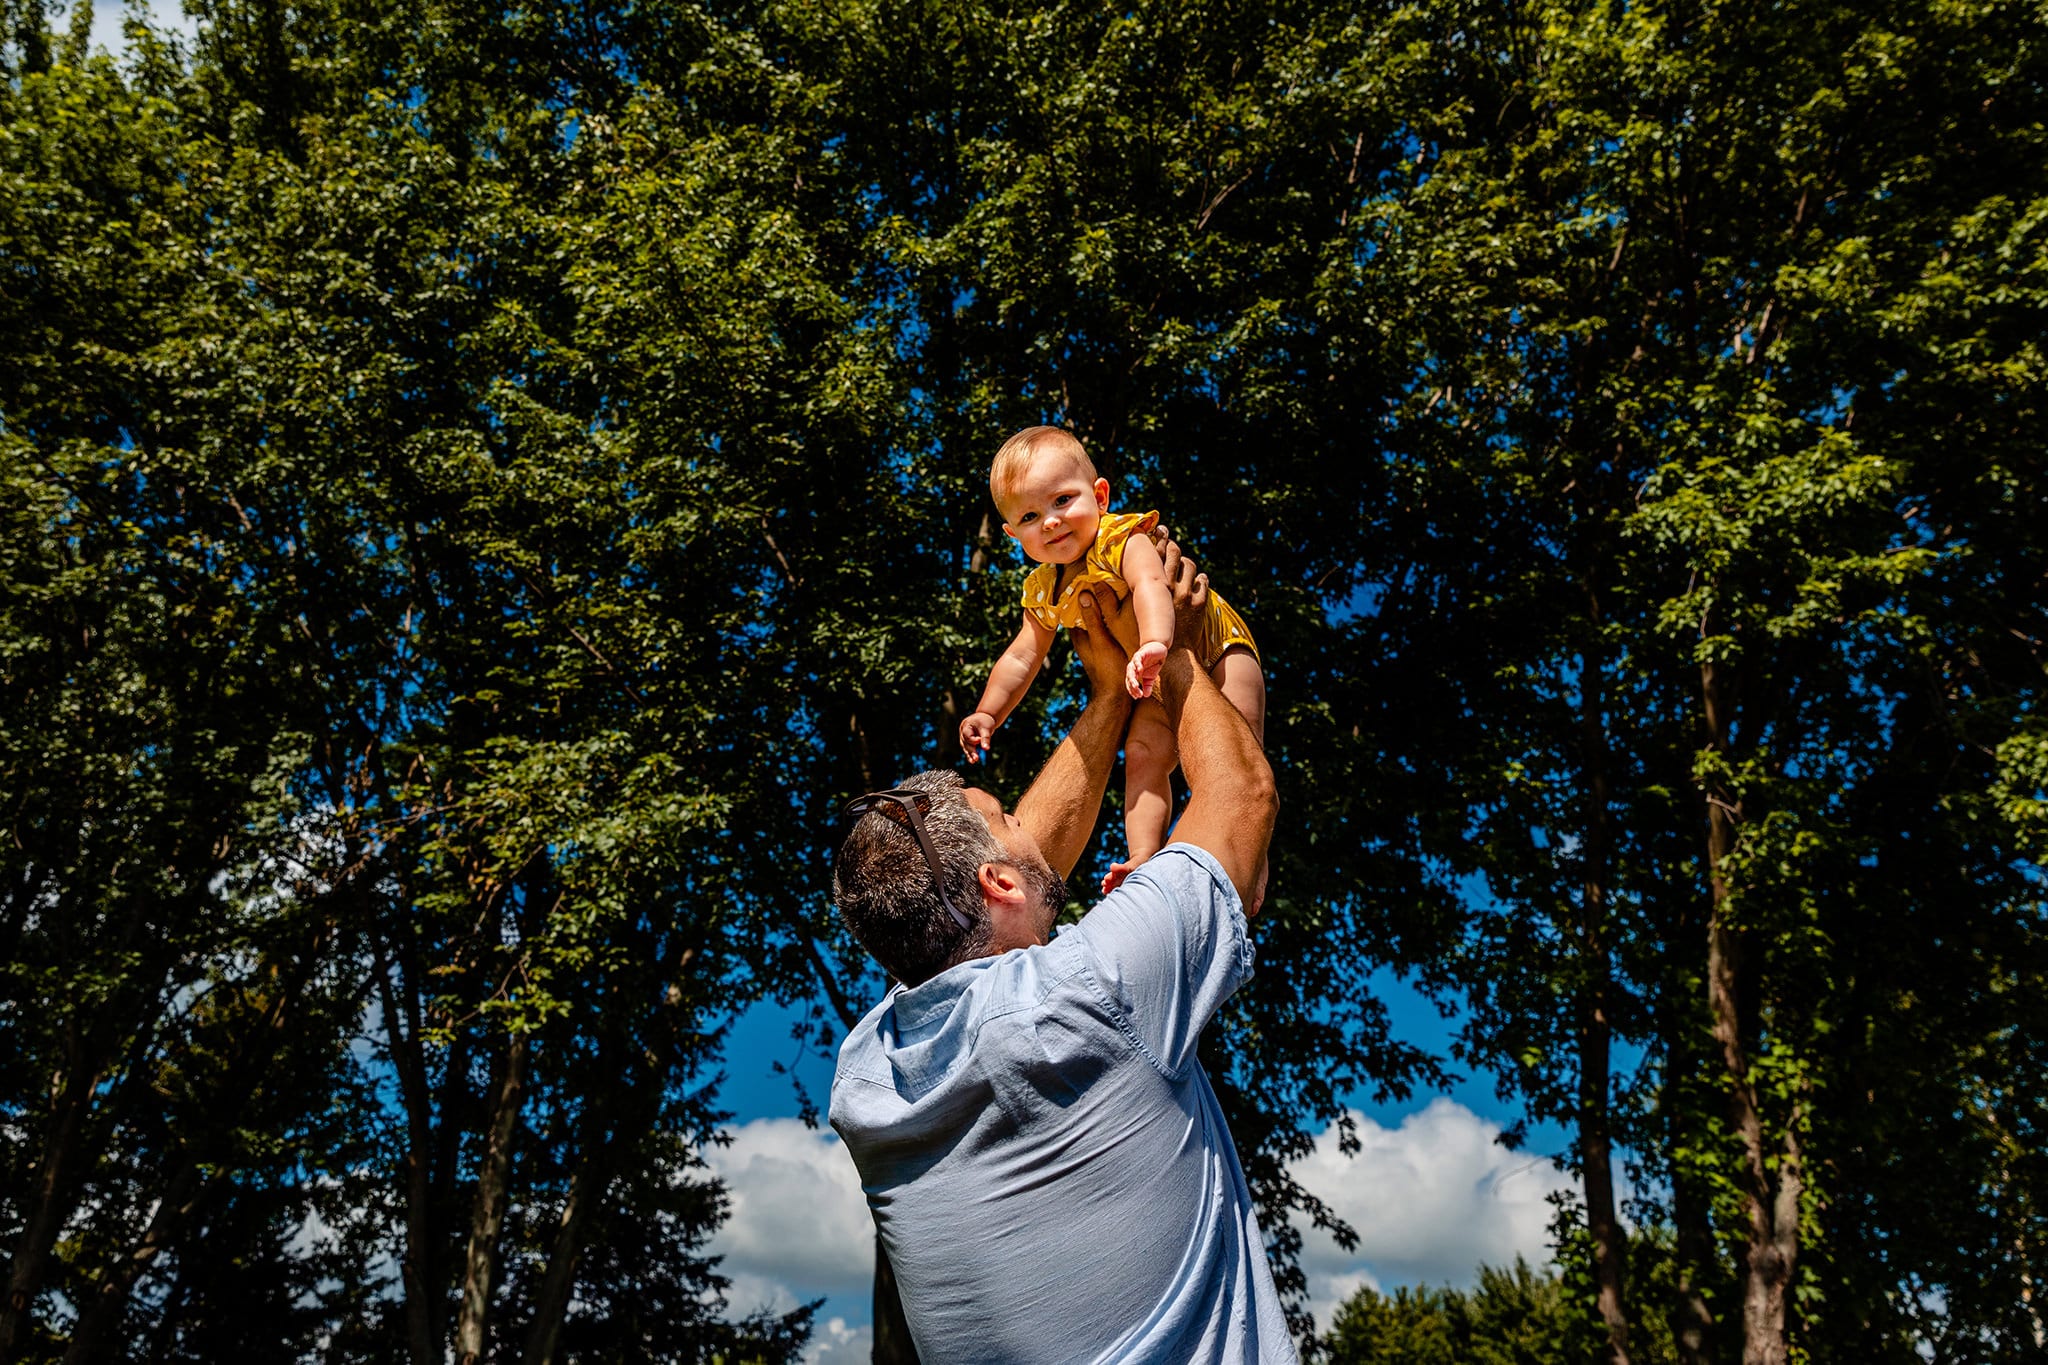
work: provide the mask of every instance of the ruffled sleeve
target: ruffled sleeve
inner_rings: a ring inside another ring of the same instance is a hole
[[[1025,611],[1050,631],[1058,629],[1059,623],[1057,608],[1051,597],[1058,565],[1042,564],[1031,570],[1023,581],[1022,604]]]
[[[1132,535],[1146,533],[1158,523],[1159,516],[1156,510],[1139,513],[1108,513],[1101,518],[1095,542],[1088,555],[1090,567],[1103,574],[1121,581],[1121,560],[1124,544]]]

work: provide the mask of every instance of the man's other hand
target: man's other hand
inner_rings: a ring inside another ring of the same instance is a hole
[[[1091,696],[1098,697],[1122,691],[1128,657],[1125,647],[1119,640],[1110,620],[1104,616],[1097,592],[1085,590],[1078,595],[1082,629],[1070,634],[1087,678]]]
[[[1160,547],[1163,572],[1172,594],[1175,614],[1175,641],[1186,642],[1195,638],[1205,614],[1208,597],[1208,582],[1206,574],[1199,572],[1194,561],[1183,554],[1179,546],[1169,538]]]

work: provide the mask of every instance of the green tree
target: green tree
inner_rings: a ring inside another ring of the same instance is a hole
[[[982,482],[989,452],[1015,426],[1056,418],[1087,438],[1127,507],[1157,505],[1251,619],[1266,656],[1284,820],[1257,976],[1206,1051],[1296,1305],[1296,1218],[1346,1231],[1288,1166],[1359,1091],[1400,1098],[1442,1070],[1390,1029],[1371,971],[1405,970],[1463,1013],[1457,1056],[1570,1135],[1560,1274],[1458,1296],[1595,1322],[1606,1359],[2024,1359],[2045,1340],[2040,870],[2048,797],[2041,686],[2042,19],[2020,4],[1250,5],[967,7],[880,0],[699,9],[550,3],[476,11],[424,0],[206,4],[189,50],[139,25],[125,66],[88,54],[89,11],[8,5],[0,29],[0,905],[2,1356],[397,1359],[791,1357],[807,1315],[726,1322],[703,1243],[723,1209],[694,1154],[716,1137],[721,1025],[761,995],[809,1001],[827,1038],[879,989],[822,897],[840,800],[951,757],[954,721],[1013,622],[1016,581]],[[1010,727],[988,780],[1014,792],[1072,706],[1057,667]],[[1454,1297],[1429,1291],[1360,1305],[1435,1350]]]
[[[755,740],[793,726],[770,684],[782,665],[718,613],[745,614],[760,580],[717,542],[737,519],[715,474],[721,433],[697,430],[693,458],[606,417],[634,396],[630,373],[593,386],[571,248],[592,226],[576,211],[635,149],[573,129],[602,123],[628,86],[608,60],[555,61],[587,14],[503,14],[443,46],[452,12],[255,5],[210,11],[192,67],[152,46],[134,84],[105,62],[28,72],[8,97],[19,223],[7,248],[35,289],[8,302],[16,353],[6,411],[18,570],[10,593],[17,870],[10,999],[47,1002],[13,1069],[10,1105],[30,1137],[5,1323],[10,1353],[91,1358],[138,1334],[205,1355],[207,1266],[286,1249],[265,1180],[296,1178],[335,1227],[323,1179],[392,1220],[358,1220],[335,1245],[344,1292],[327,1311],[270,1316],[277,1349],[307,1349],[338,1316],[360,1352],[548,1358],[587,1336],[567,1315],[590,1232],[614,1227],[617,1192],[637,1190],[664,1248],[653,1262],[596,1262],[645,1300],[617,1319],[624,1354],[793,1353],[809,1311],[737,1328],[716,1323],[718,1278],[693,1252],[721,1216],[714,1190],[654,1209],[719,1119],[707,1086],[719,1021],[777,979],[779,918],[734,883],[778,834]],[[353,1093],[378,1122],[349,1126],[353,1164],[326,1177],[319,1141]],[[710,161],[682,211],[701,214],[745,190]],[[710,29],[674,37],[711,65],[761,66]],[[396,1262],[398,1314],[379,1318],[378,1265]],[[275,1303],[316,1258],[288,1251]],[[83,755],[50,739],[100,734]],[[757,722],[737,729],[726,688]],[[802,262],[762,253],[785,280]]]
[[[1512,1268],[1480,1267],[1474,1289],[1402,1287],[1389,1296],[1369,1286],[1359,1290],[1338,1309],[1329,1328],[1317,1341],[1317,1358],[1333,1365],[1557,1365],[1583,1358],[1582,1325],[1556,1275],[1533,1271],[1519,1256]]]
[[[1764,17],[1708,6],[1451,10],[1415,22],[1457,83],[1438,120],[1418,126],[1406,192],[1389,196],[1370,259],[1398,285],[1361,294],[1359,329],[1391,308],[1421,344],[1400,412],[1432,538],[1396,540],[1382,612],[1404,611],[1420,636],[1450,600],[1485,639],[1466,656],[1449,626],[1444,718],[1411,733],[1481,736],[1446,751],[1480,840],[1446,855],[1484,874],[1493,897],[1436,983],[1476,1006],[1464,1045],[1542,1112],[1572,1123],[1589,1227],[1590,1281],[1618,1360],[1632,1319],[1606,1153],[1618,1135],[1671,1197],[1675,1339],[1683,1359],[1782,1360],[1791,1349],[1882,1359],[1956,1331],[1923,1313],[1927,1283],[1843,1254],[1872,1223],[1828,1213],[1894,1184],[1866,1168],[1841,1191],[1820,1187],[1875,1136],[1877,1081],[1919,1045],[1877,1041],[1905,1009],[1926,1010],[1925,969],[1947,982],[1935,1027],[1983,1038],[1982,1005],[2008,996],[2000,941],[2033,923],[2029,869],[1976,815],[1997,777],[1985,760],[2038,674],[1988,634],[2035,638],[2027,609],[1993,585],[2033,570],[1993,503],[2036,477],[2029,452],[1994,456],[1987,488],[1939,456],[1960,406],[1987,415],[1987,451],[2032,425],[2031,244],[1978,237],[1978,221],[2007,222],[2013,185],[2032,182],[2037,30],[2018,10],[1784,8]],[[1977,294],[1976,366],[1909,325],[1891,296],[1922,297],[1971,239],[1970,266],[2005,283]],[[1920,1113],[1970,1114],[1968,1046],[1910,1079],[1932,1087]],[[1651,1105],[1620,1105],[1606,1074],[1612,1029],[1645,1048]],[[1979,926],[1952,957],[1925,936],[1925,902]],[[1963,1275],[2016,1304],[2030,1252]],[[1963,1330],[2024,1349],[2001,1309]],[[1973,1165],[1972,1186],[2018,1193],[2010,1169]],[[1916,405],[1922,382],[1954,404],[1939,421]],[[1907,972],[1878,945],[1913,944],[1924,971]]]

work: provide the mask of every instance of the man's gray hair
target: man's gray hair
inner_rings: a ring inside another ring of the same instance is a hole
[[[991,933],[977,874],[984,864],[1014,861],[982,818],[965,800],[963,780],[952,771],[930,770],[903,780],[900,787],[929,794],[931,807],[921,817],[943,871],[946,896],[974,926],[963,931],[948,912],[912,829],[873,809],[860,817],[845,837],[834,865],[833,900],[850,931],[889,974],[907,985],[917,985],[949,967],[986,953]]]

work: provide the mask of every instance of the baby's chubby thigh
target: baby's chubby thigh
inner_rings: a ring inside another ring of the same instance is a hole
[[[1266,706],[1266,689],[1262,668],[1256,655],[1243,645],[1234,645],[1227,649],[1210,670],[1211,677],[1218,689],[1247,721],[1255,737],[1262,746]]]

